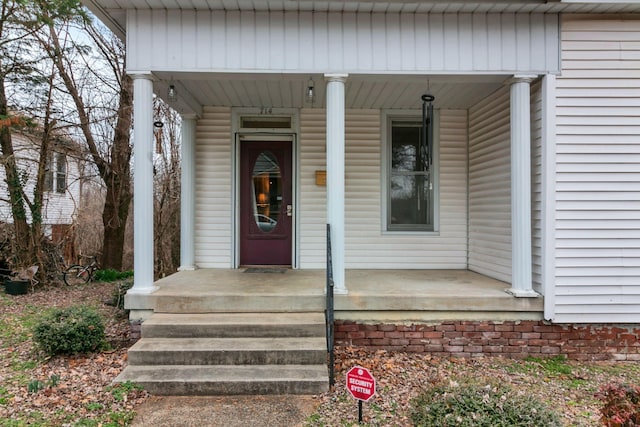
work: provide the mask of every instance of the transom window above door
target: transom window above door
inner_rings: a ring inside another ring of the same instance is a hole
[[[431,141],[431,148],[426,144],[422,134],[423,128],[420,115],[416,117],[387,117],[386,160],[386,231],[436,231],[437,174],[435,150],[436,141]]]

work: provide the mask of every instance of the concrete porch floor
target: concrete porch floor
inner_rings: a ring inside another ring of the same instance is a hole
[[[543,315],[543,298],[516,298],[505,292],[509,284],[466,270],[346,270],[346,286],[348,294],[335,294],[335,319],[363,322],[386,322],[403,323],[450,320],[540,320]],[[149,295],[127,295],[126,306],[135,309],[152,309],[157,312],[191,313],[214,312],[249,312],[253,311],[274,312],[323,311],[325,307],[326,270],[287,270],[283,273],[271,272],[248,272],[242,269],[205,269],[178,272],[155,282],[158,289]]]

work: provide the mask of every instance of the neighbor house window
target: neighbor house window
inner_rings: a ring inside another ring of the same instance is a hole
[[[47,156],[45,167],[44,186],[44,191],[61,193],[65,193],[67,188],[67,165],[65,153],[52,153]]]
[[[436,231],[436,185],[437,181],[435,159],[435,141],[432,141],[432,147],[431,152],[421,136],[423,131],[420,117],[413,118],[389,118],[387,122],[388,131],[387,140],[387,157],[388,161],[387,178],[387,231]]]
[[[66,157],[64,153],[56,153],[55,158],[56,156],[56,193],[65,193],[67,188],[66,180],[67,176],[67,168]]]

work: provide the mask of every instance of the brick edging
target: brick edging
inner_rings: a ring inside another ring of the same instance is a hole
[[[367,324],[338,320],[335,324],[335,344],[406,352],[426,353],[446,357],[468,358],[472,357],[495,356],[520,359],[530,356],[544,357],[562,355],[575,360],[640,360],[640,325],[592,324],[554,324],[544,321],[508,321],[500,322],[478,321],[450,321],[434,324],[417,324],[405,325],[383,324]]]

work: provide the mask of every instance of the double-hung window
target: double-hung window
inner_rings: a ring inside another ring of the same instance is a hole
[[[66,155],[63,153],[56,153],[56,193],[65,193],[67,189],[67,184],[66,180],[67,176],[67,170]]]
[[[387,116],[387,138],[386,147],[387,151],[386,198],[386,231],[437,231],[437,187],[436,160],[436,141],[425,142],[421,117],[395,117]]]
[[[65,194],[67,187],[67,169],[66,156],[64,153],[52,152],[47,156],[45,167],[44,184],[44,191],[50,192],[54,191],[61,194]]]

